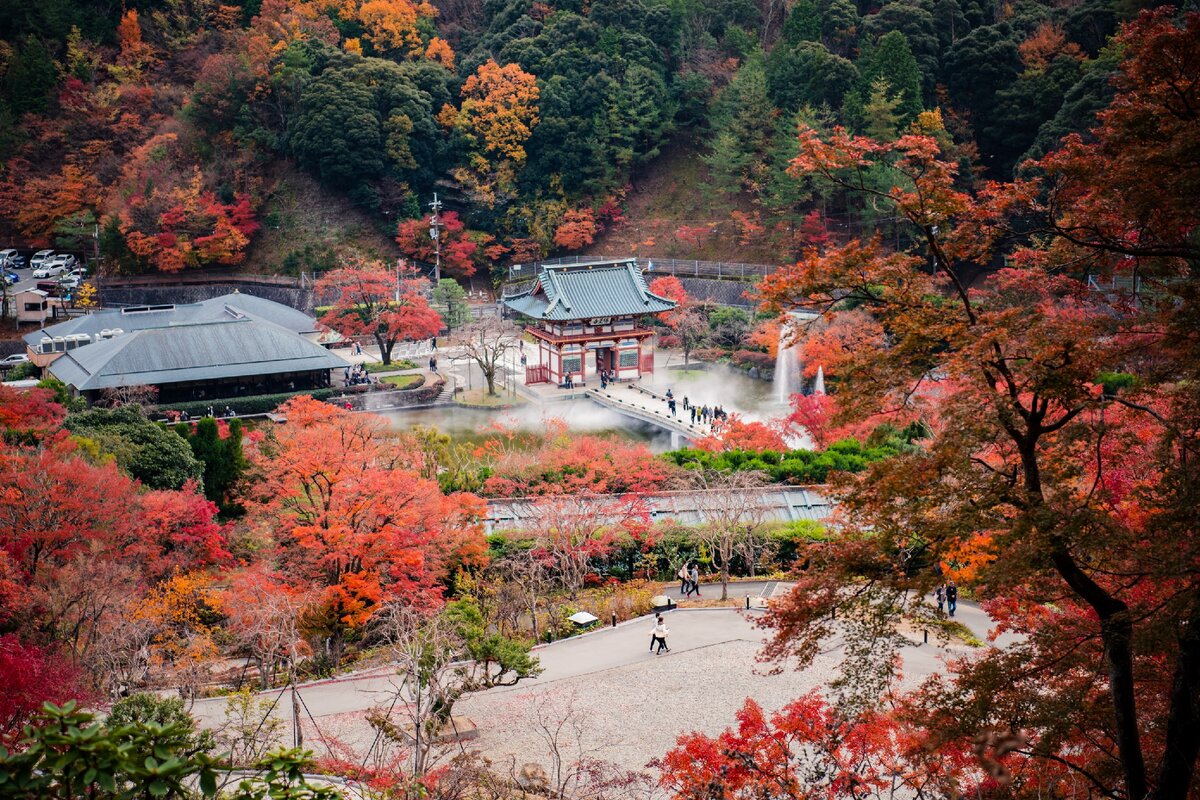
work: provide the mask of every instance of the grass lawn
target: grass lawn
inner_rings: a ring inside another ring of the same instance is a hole
[[[525,402],[522,398],[500,390],[497,395],[491,396],[487,395],[485,389],[474,389],[454,395],[455,402],[465,406],[491,408],[505,408],[523,404]]]
[[[417,365],[408,359],[398,359],[387,365],[377,362],[367,362],[363,365],[368,373],[389,372],[416,368]]]
[[[424,376],[419,374],[412,375],[396,375],[386,376],[380,379],[382,383],[388,384],[398,389],[407,389],[416,388],[424,383]]]

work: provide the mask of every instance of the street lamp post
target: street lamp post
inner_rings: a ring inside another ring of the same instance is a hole
[[[435,251],[435,263],[434,284],[435,288],[440,282],[440,218],[439,214],[442,204],[438,199],[435,191],[433,200],[429,205],[433,212],[430,219],[430,236],[434,243]]]

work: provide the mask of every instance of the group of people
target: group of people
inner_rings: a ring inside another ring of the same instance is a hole
[[[715,424],[726,419],[728,415],[726,411],[720,406],[711,406],[705,405],[698,407],[693,405],[688,407],[691,415],[691,421],[693,425],[699,422],[703,424]]]
[[[428,366],[431,373],[438,373],[438,363],[435,355],[429,358]]]
[[[237,413],[227,404],[219,415],[214,407],[215,406],[209,405],[204,416],[211,418],[229,418],[236,417]],[[188,422],[192,419],[190,413],[186,411],[183,411],[173,418],[177,421],[184,422]],[[168,417],[172,417],[172,412],[167,412]]]
[[[728,415],[721,405],[710,406],[706,405],[697,406],[689,401],[686,395],[682,398],[682,407],[684,414],[690,418],[690,424],[694,425],[698,423],[715,425],[726,419]],[[677,403],[672,390],[668,389],[665,395],[669,413],[673,418],[677,416]]]
[[[698,566],[694,563],[684,563],[681,567],[677,574],[681,581],[680,591],[683,597],[687,597],[694,593],[696,596],[700,597]]]
[[[344,372],[344,378],[343,385],[347,387],[349,386],[372,383],[373,381],[371,377],[363,365],[359,364],[352,367],[347,367]]]
[[[951,581],[947,584],[938,586],[935,591],[935,597],[937,604],[939,614],[945,610],[951,618],[955,616],[958,596],[958,589],[955,581]]]
[[[615,370],[602,370],[599,372],[601,387],[603,389],[607,388],[608,384],[617,382],[617,375]]]

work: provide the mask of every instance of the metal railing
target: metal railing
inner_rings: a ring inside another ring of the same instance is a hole
[[[554,266],[634,262],[651,275],[662,274],[687,277],[702,277],[741,281],[758,279],[775,271],[779,265],[758,264],[735,262],[720,262],[666,258],[620,257],[578,255],[540,261],[533,264],[509,266],[508,281],[519,281],[532,280],[543,266]]]

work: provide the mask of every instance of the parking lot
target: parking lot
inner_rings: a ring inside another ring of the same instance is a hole
[[[0,247],[0,268],[3,272],[16,274],[18,279],[16,283],[10,285],[9,292],[11,294],[28,289],[36,288],[38,282],[53,281],[61,276],[54,276],[47,278],[33,278],[34,269],[30,263],[34,254],[40,251],[23,248],[14,248],[24,259],[24,267],[13,269],[4,258],[3,254],[13,249]],[[52,250],[56,254],[69,254],[75,256],[80,267],[86,265],[86,257],[82,254],[68,251]]]

